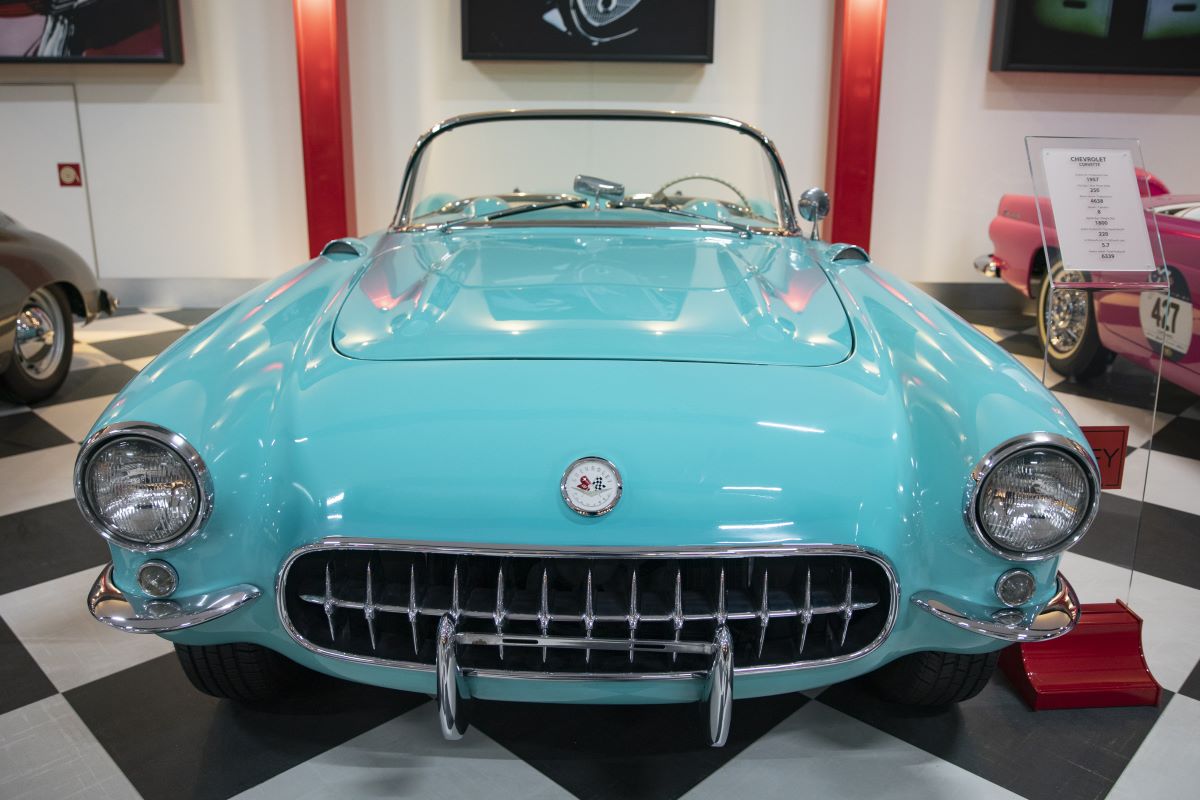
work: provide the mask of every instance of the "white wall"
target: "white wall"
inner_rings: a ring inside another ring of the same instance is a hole
[[[1200,157],[1196,156],[1200,129],[1200,78],[1189,77],[988,72],[994,0],[894,0],[888,8],[871,247],[873,259],[911,280],[961,282],[985,279],[970,267],[974,257],[990,251],[987,228],[1002,193],[1031,193],[1031,183],[1024,148],[1025,135],[1140,137],[1146,166],[1176,191],[1200,192]]]
[[[182,0],[185,65],[0,65],[0,82],[75,83],[96,240],[96,256],[102,282],[135,301],[183,302],[195,306],[222,300],[245,285],[275,275],[307,258],[305,206],[292,12],[290,1]],[[140,282],[172,278],[173,286],[155,285],[153,294],[146,297]]]
[[[795,191],[823,180],[828,103],[832,6],[831,0],[717,0],[714,63],[709,65],[683,64],[462,61],[458,0],[348,0],[357,213],[360,230],[366,232],[386,225],[394,211],[405,161],[416,137],[435,122],[454,114],[501,108],[603,107],[700,111],[739,118],[761,127],[779,145]]]

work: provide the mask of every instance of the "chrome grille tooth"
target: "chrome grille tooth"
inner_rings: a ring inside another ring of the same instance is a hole
[[[852,593],[853,593],[853,586],[852,581],[853,571],[851,567],[847,564],[847,575],[845,597],[841,613],[843,620],[843,626],[839,643],[839,649],[844,646],[847,637],[850,621],[853,614],[854,608]]]
[[[452,580],[450,614],[453,621],[457,622],[460,613],[459,592],[459,559],[455,558]]]
[[[683,619],[682,596],[682,568],[677,565],[674,593],[674,605],[671,619],[674,631],[674,641],[679,643],[684,621]],[[673,651],[672,654],[672,663],[676,662],[678,653]]]
[[[332,592],[331,571],[331,563],[327,561],[325,567],[325,589],[323,597],[323,602],[324,612],[327,618],[331,644],[335,639],[335,633],[333,615],[336,608],[336,602]]]
[[[373,652],[377,650],[375,623],[376,608],[373,599],[372,573],[371,562],[368,560],[366,571],[366,581],[363,613],[367,623],[371,647]]]
[[[585,639],[591,639],[595,620],[593,601],[593,578],[590,566],[587,571],[586,586],[585,609],[582,618],[585,629]],[[590,648],[585,649],[585,662],[590,664]]]
[[[797,658],[802,654],[805,646],[810,623],[812,619],[811,588],[811,567],[806,569],[806,574],[803,598],[804,600],[799,617],[802,624],[801,634],[797,651]]]
[[[718,627],[725,625],[727,620],[726,615],[726,596],[725,573],[725,566],[722,561],[720,568],[719,577],[716,620]]]
[[[765,638],[770,618],[768,584],[768,571],[765,565],[762,574],[762,595],[760,612],[759,613],[760,627],[757,651],[757,657],[761,658],[762,653],[765,642]]]
[[[629,607],[629,613],[627,619],[630,632],[630,642],[634,641],[636,637],[636,632],[640,619],[637,600],[637,568],[635,564],[632,570],[631,575],[631,585]],[[629,660],[631,664],[634,659],[634,652],[631,647],[629,654]]]
[[[502,635],[506,612],[504,604],[504,564],[502,560],[498,572],[496,598],[496,605],[493,615],[493,619],[497,635]],[[504,658],[504,647],[502,643],[499,646],[499,655],[502,662]]]
[[[419,614],[415,572],[415,562],[410,561],[410,570],[409,599],[407,611],[407,616],[409,621],[411,633],[413,650],[415,655],[420,652],[417,622]]]
[[[540,604],[538,616],[539,625],[542,636],[548,635],[550,619],[549,605],[548,568],[543,566],[540,597]],[[542,648],[542,660],[544,664],[547,656],[547,649],[544,645]]]

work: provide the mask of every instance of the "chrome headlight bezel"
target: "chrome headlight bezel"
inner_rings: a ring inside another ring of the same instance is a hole
[[[1098,512],[1101,487],[1099,471],[1094,455],[1075,440],[1058,434],[1039,432],[1014,437],[1002,443],[987,453],[971,471],[964,514],[968,527],[982,546],[989,552],[1010,561],[1025,562],[1043,561],[1056,556],[1076,544],[1088,531]],[[984,528],[980,520],[978,503],[987,478],[994,469],[1008,458],[1028,449],[1051,449],[1067,456],[1077,462],[1085,475],[1090,493],[1087,510],[1083,518],[1070,534],[1053,546],[1035,551],[1012,550],[993,541]]]
[[[214,496],[211,475],[199,453],[183,436],[155,424],[142,422],[127,422],[109,425],[93,433],[83,444],[74,467],[74,488],[77,504],[85,518],[99,534],[109,541],[125,549],[141,553],[159,552],[180,546],[200,532],[212,514]],[[168,540],[150,544],[130,539],[107,525],[92,508],[85,487],[85,480],[92,458],[100,449],[116,440],[126,438],[149,440],[174,452],[188,467],[198,487],[197,508],[190,523],[181,531]]]

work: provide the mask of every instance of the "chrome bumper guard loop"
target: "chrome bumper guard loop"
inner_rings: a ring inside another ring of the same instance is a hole
[[[1045,605],[1022,612],[1018,609],[1004,609],[992,610],[928,592],[916,593],[912,599],[917,606],[936,617],[965,630],[1007,642],[1034,642],[1050,640],[1069,633],[1077,624],[1080,612],[1078,599],[1074,590],[1062,573],[1057,573],[1056,593]],[[1019,619],[1008,619],[1014,612],[1022,614]]]
[[[500,647],[550,647],[583,650],[645,651],[679,653],[700,653],[712,655],[711,667],[705,676],[705,686],[703,698],[709,742],[714,747],[725,746],[730,731],[733,694],[733,639],[726,625],[718,627],[712,643],[681,641],[647,641],[616,639],[597,639],[551,636],[529,636],[458,632],[456,623],[449,613],[439,618],[436,641],[436,703],[440,728],[444,738],[453,741],[461,739],[469,724],[470,690],[458,662],[457,645],[488,645]]]
[[[262,594],[256,586],[242,584],[218,591],[185,597],[157,599],[124,594],[113,582],[113,566],[110,562],[100,573],[88,595],[88,608],[95,619],[116,629],[133,633],[164,633],[186,629],[222,617],[253,601]]]

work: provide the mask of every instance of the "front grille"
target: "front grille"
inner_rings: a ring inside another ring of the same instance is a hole
[[[880,559],[849,548],[793,548],[776,552],[758,550],[751,555],[695,553],[521,552],[458,551],[430,546],[361,541],[353,545],[330,543],[299,552],[284,568],[279,607],[294,636],[305,646],[330,654],[407,666],[431,667],[435,662],[435,633],[439,619],[447,615],[457,624],[459,666],[467,672],[641,675],[707,672],[711,661],[709,646],[719,626],[726,625],[734,641],[734,665],[738,670],[828,663],[861,655],[884,638],[893,619],[894,587],[890,572]]]

